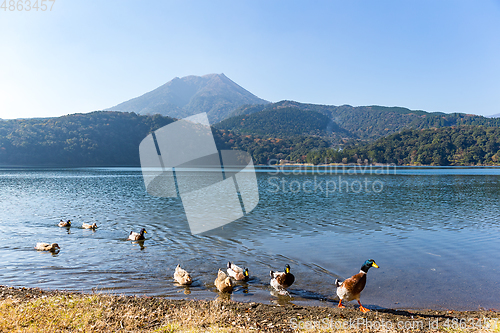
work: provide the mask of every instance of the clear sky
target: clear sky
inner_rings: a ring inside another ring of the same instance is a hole
[[[289,0],[203,1],[56,0],[51,11],[0,10],[0,118],[43,117],[104,109],[147,92],[179,76],[222,73],[257,96],[273,102],[286,99],[307,103],[400,106],[428,111],[459,112],[487,115],[500,113],[500,0],[386,0],[293,1]]]

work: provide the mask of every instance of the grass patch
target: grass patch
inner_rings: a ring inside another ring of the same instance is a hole
[[[206,302],[201,306],[175,305],[159,300],[144,303],[148,299],[141,299],[137,303],[137,298],[102,295],[58,295],[39,298],[27,301],[15,299],[0,300],[0,332],[7,332],[15,331],[24,332],[51,332],[66,331],[95,332],[140,331],[163,332],[200,332],[204,331],[223,332],[239,332],[236,327],[232,328],[225,325],[233,314],[229,311],[224,311],[217,302]]]
[[[24,288],[18,289],[0,286],[0,332],[156,332],[160,333],[181,332],[320,332],[432,332],[493,332],[500,333],[500,317],[498,312],[486,311],[455,312],[449,311],[417,310],[401,310],[385,309],[362,314],[358,309],[350,308],[299,306],[292,304],[282,306],[254,303],[240,303],[227,300],[200,301],[128,296],[116,296],[105,294],[85,294]],[[455,318],[476,318],[479,323],[492,323],[487,327],[476,327],[463,330],[443,327],[442,323]],[[394,323],[394,327],[371,328],[350,326],[324,327],[324,319],[338,324],[355,322],[360,318],[372,323],[389,321]],[[428,322],[438,320],[442,324],[435,330],[429,329]],[[409,323],[408,327],[401,329],[396,326],[398,322]]]

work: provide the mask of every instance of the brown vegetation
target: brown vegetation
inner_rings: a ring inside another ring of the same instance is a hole
[[[404,331],[445,331],[449,332],[470,331],[500,332],[499,313],[490,311],[460,312],[426,310],[422,311],[382,310],[363,314],[356,309],[342,309],[326,307],[305,307],[293,305],[271,305],[252,303],[241,303],[224,300],[202,301],[172,300],[160,298],[125,296],[116,296],[101,294],[85,294],[24,288],[18,289],[0,286],[0,332],[208,332],[295,332],[294,327],[304,329],[308,332],[346,332],[369,331],[389,332]],[[454,318],[465,319],[464,324],[469,325],[467,329],[453,328]],[[380,327],[380,323],[392,323],[392,328]],[[429,327],[429,323],[439,322],[439,328]],[[444,327],[447,319],[451,327]],[[398,323],[402,323],[405,327],[398,328]]]

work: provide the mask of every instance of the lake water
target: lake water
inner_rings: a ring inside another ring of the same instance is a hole
[[[31,169],[1,168],[0,173],[0,285],[76,290],[88,292],[94,290],[119,294],[153,295],[176,298],[214,299],[218,297],[213,284],[218,268],[224,268],[228,260],[250,268],[250,282],[238,286],[231,296],[232,300],[336,306],[334,280],[356,274],[365,260],[373,258],[381,268],[369,270],[367,285],[361,296],[362,304],[370,308],[422,308],[468,310],[500,308],[500,168],[402,168],[365,171],[341,170],[308,170],[302,172],[263,170],[257,173],[260,199],[258,206],[246,216],[221,228],[199,235],[191,234],[180,199],[152,197],[146,193],[140,168]],[[292,297],[278,297],[270,293],[269,270],[281,270],[288,263],[297,280],[290,289]],[[171,276],[178,263],[191,272],[195,281],[191,287],[176,286]],[[62,250],[57,254],[38,252],[32,249],[37,242],[57,242]],[[143,227],[148,231],[143,245],[126,240],[131,229],[137,231]],[[68,230],[57,226],[59,219],[72,219],[73,227]],[[81,222],[96,223],[100,227],[96,231],[80,229]]]

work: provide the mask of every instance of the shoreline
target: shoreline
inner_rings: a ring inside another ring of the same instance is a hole
[[[500,332],[500,312],[491,310],[465,311],[376,309],[364,314],[352,306],[342,309],[335,307],[304,306],[292,304],[280,305],[235,302],[221,295],[215,300],[176,300],[158,297],[140,296],[129,296],[32,288],[0,286],[0,331],[33,331],[42,332],[63,331],[126,332],[203,332],[211,330],[218,332],[294,332],[298,331],[317,332],[341,331],[346,332],[368,331],[379,332],[434,332],[449,331]]]

